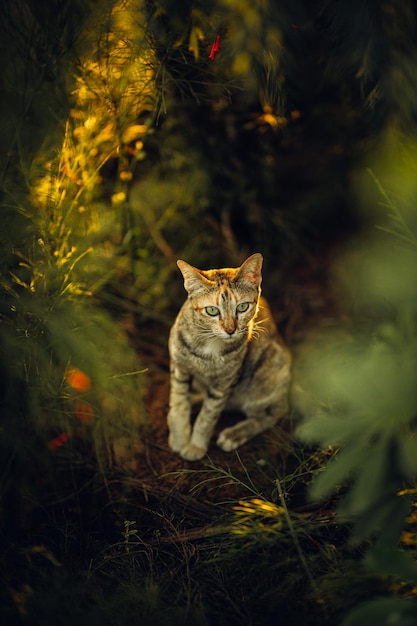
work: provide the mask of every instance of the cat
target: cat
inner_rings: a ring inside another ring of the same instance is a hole
[[[288,396],[291,358],[279,335],[266,302],[261,296],[261,275],[263,256],[256,252],[236,268],[200,270],[182,260],[177,261],[188,296],[171,328],[169,340],[170,366],[170,395],[168,416],[169,446],[185,460],[194,461],[201,459],[207,452],[212,435],[221,413],[225,409],[239,410],[246,414],[246,419],[221,431],[216,443],[225,451],[232,451],[259,433],[272,426],[288,412]],[[192,428],[190,420],[192,387],[203,391],[203,403]]]

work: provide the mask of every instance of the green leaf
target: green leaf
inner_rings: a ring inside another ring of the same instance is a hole
[[[387,488],[387,483],[386,478],[390,470],[390,441],[387,439],[381,439],[374,444],[367,446],[362,450],[362,453],[358,459],[357,451],[353,448],[350,454],[357,467],[357,479],[350,490],[349,499],[349,504],[341,507],[343,514],[353,517],[367,513],[372,511],[377,503],[386,496]],[[390,492],[389,496],[394,495]]]
[[[297,428],[297,437],[309,443],[318,443],[323,446],[339,446],[347,443],[353,438],[357,438],[358,433],[363,435],[363,416],[350,414],[342,416],[328,415],[317,415],[307,420]]]
[[[398,462],[401,469],[407,477],[413,480],[416,478],[417,472],[417,437],[416,433],[410,432],[398,439]]]
[[[380,574],[392,577],[400,581],[416,585],[417,583],[417,561],[411,555],[400,549],[388,546],[384,543],[378,542],[369,550],[364,560],[364,564],[370,569]]]
[[[410,500],[404,497],[400,498],[396,496],[385,496],[381,497],[379,502],[374,502],[373,506],[367,511],[365,515],[360,516],[356,521],[353,538],[353,542],[359,542],[364,540],[375,534],[375,532],[379,532],[379,540],[387,545],[396,546],[398,544],[404,524],[404,520],[410,508]]]
[[[394,598],[381,598],[361,605],[352,611],[343,621],[341,626],[369,626],[373,625],[384,626],[417,626],[417,604],[413,601]]]
[[[365,460],[368,453],[366,449],[358,447],[350,446],[341,451],[327,464],[325,468],[314,481],[311,488],[310,493],[313,500],[318,500],[327,496],[334,491],[340,486],[357,473],[357,468],[360,467]]]

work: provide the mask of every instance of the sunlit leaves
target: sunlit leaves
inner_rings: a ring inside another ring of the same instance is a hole
[[[248,501],[241,501],[233,507],[235,512],[235,518],[232,525],[231,532],[236,535],[249,536],[255,533],[265,534],[266,533],[276,533],[280,531],[282,527],[284,519],[284,509],[276,504],[257,498],[253,498]]]
[[[64,147],[64,155],[68,163],[67,168],[77,177],[79,184],[88,190],[90,184],[97,185],[100,181],[100,170],[110,158],[119,158],[120,180],[131,180],[126,175],[127,162],[142,152],[143,144],[141,140],[147,131],[149,125],[137,122],[140,115],[151,116],[154,102],[153,50],[146,39],[145,30],[146,21],[141,6],[132,3],[116,2],[109,13],[99,22],[92,36],[96,37],[94,54],[80,58],[80,64],[74,96],[74,106],[71,112],[71,124],[73,136],[73,144]]]
[[[152,97],[152,48],[144,42],[144,27],[140,5],[104,0],[94,6],[94,24],[89,22],[90,2],[82,3],[82,10],[69,1],[61,3],[58,13],[46,3],[22,4],[20,12],[5,6],[3,35],[9,27],[19,34],[19,44],[11,47],[17,92],[22,106],[7,114],[9,125],[12,114],[14,143],[4,147],[9,153],[5,169],[14,174],[2,179],[7,205],[3,204],[3,257],[1,283],[4,294],[1,315],[2,373],[8,391],[1,403],[1,445],[5,459],[23,457],[30,448],[30,458],[42,462],[49,455],[76,448],[77,439],[90,447],[104,463],[110,461],[110,443],[123,436],[132,443],[137,436],[143,413],[141,405],[141,379],[136,355],[118,325],[92,299],[114,270],[116,247],[120,242],[120,207],[111,207],[111,184],[124,194],[132,176],[129,166],[144,152],[142,140],[147,131],[146,117]],[[20,44],[33,46],[33,54],[42,54],[44,43],[56,62],[65,56],[66,64],[52,81],[38,64],[29,62],[28,49]],[[103,195],[103,169],[112,159],[119,169]],[[64,25],[83,35],[78,42],[62,36],[62,27],[53,21],[65,14]],[[39,126],[33,133],[29,118]],[[16,68],[25,68],[24,81],[21,75]],[[32,108],[40,103],[38,116]]]
[[[195,60],[198,61],[200,54],[200,43],[204,38],[204,33],[201,27],[196,25],[194,25],[191,27],[189,39],[188,46],[189,51],[193,53]]]

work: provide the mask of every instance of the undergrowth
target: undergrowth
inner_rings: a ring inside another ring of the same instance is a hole
[[[142,344],[164,345],[173,306],[183,296],[179,281],[171,281],[177,255],[212,265],[225,258],[236,260],[245,247],[263,244],[277,266],[277,240],[287,253],[296,239],[296,222],[319,204],[308,183],[302,212],[279,209],[283,194],[276,182],[280,163],[286,161],[292,145],[281,141],[281,131],[300,116],[283,117],[286,54],[279,29],[248,3],[219,1],[215,20],[191,2],[177,14],[173,3],[87,2],[2,2],[1,132],[4,149],[0,173],[1,228],[0,285],[0,577],[1,623],[40,626],[50,624],[120,626],[135,624],[239,626],[366,624],[380,616],[404,626],[413,625],[417,579],[415,494],[416,466],[415,407],[416,327],[415,147],[402,147],[382,173],[371,175],[389,218],[372,218],[384,240],[366,235],[348,255],[337,285],[354,305],[347,313],[350,323],[313,345],[305,379],[314,397],[296,434],[279,429],[251,443],[250,452],[207,459],[197,468],[172,463],[160,473],[156,461],[169,453],[167,445],[152,444],[144,401],[147,358],[137,356],[123,329],[143,335]],[[216,66],[204,55],[218,32],[225,54]],[[299,25],[286,18],[287,30],[298,37]],[[266,51],[264,84],[260,50]],[[270,13],[280,23],[279,6]]]
[[[179,494],[168,481],[160,490],[144,489],[141,479],[109,473],[105,489],[92,464],[89,472],[84,464],[68,466],[68,473],[60,471],[61,480],[66,475],[67,489],[57,488],[55,501],[51,492],[37,502],[30,536],[18,537],[2,551],[1,565],[6,568],[8,559],[18,560],[14,581],[10,580],[3,611],[6,617],[20,615],[21,624],[43,624],[59,619],[65,624],[101,623],[121,626],[133,622],[139,615],[144,624],[272,624],[329,624],[342,617],[350,607],[374,594],[387,592],[390,586],[358,564],[357,553],[346,545],[348,529],[335,521],[331,506],[290,506],[290,493],[296,488],[297,474],[279,479],[273,465],[259,473],[259,465],[251,459],[245,461],[238,455],[237,471],[226,469],[209,461],[200,470],[179,471],[175,478],[183,480]],[[317,453],[292,444],[293,459],[287,450],[287,463],[317,465]],[[224,491],[227,497],[212,499],[211,484],[217,480],[222,484],[217,496]],[[265,493],[276,494],[275,503]]]

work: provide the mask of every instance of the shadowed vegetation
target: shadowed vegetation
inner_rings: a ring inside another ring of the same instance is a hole
[[[336,624],[416,624],[416,366],[417,360],[416,277],[416,11],[413,3],[306,1],[249,3],[236,0],[119,2],[5,0],[1,5],[0,192],[0,575],[0,615],[3,624],[199,625]],[[185,296],[175,260],[180,257],[202,268],[234,266],[257,250],[265,257],[263,288],[281,331],[294,355],[293,409],[285,421],[231,455],[212,447],[204,460],[190,465],[172,453],[167,446],[168,331]]]

